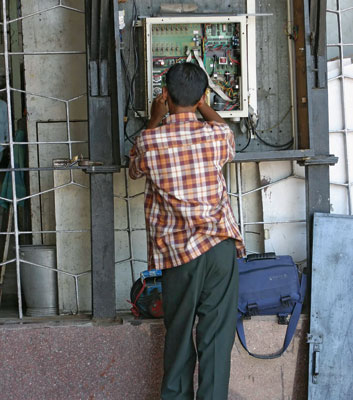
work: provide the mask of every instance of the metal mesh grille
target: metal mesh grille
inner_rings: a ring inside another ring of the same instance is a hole
[[[18,316],[23,319],[21,280],[21,269],[30,267],[53,271],[57,275],[70,277],[74,285],[76,308],[75,312],[80,312],[79,279],[90,273],[89,269],[75,274],[62,268],[22,259],[21,245],[32,243],[39,245],[48,244],[55,244],[57,235],[70,235],[89,231],[89,229],[55,229],[55,218],[49,224],[47,220],[36,225],[35,219],[40,220],[53,214],[43,214],[43,199],[47,196],[46,203],[51,205],[54,201],[53,194],[66,188],[77,187],[87,191],[88,187],[77,179],[78,168],[74,161],[67,166],[57,166],[51,162],[47,166],[40,162],[47,151],[54,159],[65,153],[67,159],[72,160],[80,146],[87,149],[87,131],[81,135],[83,139],[77,140],[73,134],[74,119],[71,114],[76,102],[85,101],[86,93],[79,93],[68,98],[57,96],[46,89],[51,86],[55,88],[55,82],[50,86],[44,76],[40,86],[40,78],[41,63],[49,65],[48,58],[85,57],[84,47],[76,50],[62,48],[57,50],[50,50],[51,38],[29,38],[25,36],[31,29],[35,32],[38,25],[48,23],[49,19],[60,13],[78,14],[84,27],[84,10],[82,1],[68,2],[63,0],[22,3],[22,7],[17,8],[17,2],[1,0],[2,51],[0,53],[0,62],[5,79],[4,86],[0,92],[6,104],[8,135],[4,134],[0,144],[3,154],[9,154],[9,164],[4,160],[0,171],[3,179],[1,197],[3,212],[3,220],[8,219],[7,227],[1,233],[5,240],[1,265],[1,285],[5,280],[10,268],[15,264],[16,271]],[[60,121],[66,134],[57,136],[55,130],[50,128],[51,119],[44,116],[48,109],[59,106],[60,110]],[[67,171],[68,176],[65,183],[55,185],[53,177],[56,171]],[[47,124],[46,139],[38,139],[39,123]],[[35,109],[38,100],[42,109],[33,117],[28,110]],[[24,223],[21,214],[26,214],[32,208],[32,214],[26,215],[30,222]],[[45,185],[41,184],[45,174],[50,177]],[[38,71],[30,71],[36,61],[38,66]],[[30,132],[30,121],[37,128]],[[68,68],[63,74],[71,74]],[[14,257],[9,257],[14,248]],[[32,85],[35,80],[37,85]]]
[[[330,104],[332,111],[330,114],[330,144],[332,148],[336,144],[335,150],[339,145],[340,159],[337,168],[341,168],[342,172],[337,176],[331,168],[331,197],[341,198],[344,203],[340,208],[338,212],[352,215],[353,211],[353,197],[352,193],[353,177],[353,154],[352,150],[353,140],[353,131],[352,120],[350,116],[352,113],[352,104],[350,100],[350,93],[353,87],[352,84],[353,74],[352,70],[353,42],[353,32],[352,27],[353,9],[352,2],[348,0],[328,0],[327,19],[329,25],[327,39],[329,65],[332,64],[332,70],[329,69],[329,100],[333,99],[333,95],[337,94],[334,98],[335,104]],[[342,187],[344,191],[344,195],[339,193]],[[342,144],[337,144],[339,140]]]

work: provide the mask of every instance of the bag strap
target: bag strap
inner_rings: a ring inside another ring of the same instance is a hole
[[[240,341],[243,346],[249,355],[261,359],[272,359],[280,357],[285,351],[288,347],[291,341],[296,329],[300,316],[302,308],[304,298],[306,290],[307,276],[303,273],[301,278],[300,295],[300,300],[296,302],[288,325],[284,341],[283,347],[277,352],[272,354],[264,355],[251,353],[247,348],[244,330],[243,323],[243,316],[240,312],[238,315],[237,326],[237,330]]]
[[[142,286],[135,299],[134,302],[127,300],[126,301],[132,305],[132,308],[130,310],[135,317],[139,317],[140,315],[140,311],[138,307],[137,306],[137,302],[142,294],[146,287],[146,281],[144,278]]]

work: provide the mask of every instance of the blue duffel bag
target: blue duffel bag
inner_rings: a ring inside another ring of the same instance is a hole
[[[238,312],[237,330],[240,341],[249,354],[255,357],[265,359],[270,359],[278,357],[287,349],[295,332],[301,311],[306,289],[306,276],[303,272],[300,283],[297,267],[290,256],[276,256],[275,253],[253,254],[246,258],[238,259],[239,275],[239,289]],[[277,315],[280,321],[286,321],[289,314],[291,314],[283,346],[279,351],[273,354],[263,355],[251,353],[248,349],[246,343],[243,325],[243,319],[256,315]]]

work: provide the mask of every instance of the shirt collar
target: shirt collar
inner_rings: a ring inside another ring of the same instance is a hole
[[[163,120],[163,124],[165,125],[178,122],[197,121],[197,117],[195,113],[191,112],[183,112],[185,113],[172,114],[168,116]]]

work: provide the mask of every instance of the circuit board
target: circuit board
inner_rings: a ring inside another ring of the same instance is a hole
[[[152,43],[153,65],[153,98],[160,94],[165,81],[165,74],[172,65],[179,62],[185,62],[190,51],[194,49],[201,50],[201,44],[200,40],[201,34],[201,24],[169,24],[167,25],[154,25],[152,28]]]
[[[165,75],[170,67],[175,64],[188,61],[199,64],[208,74],[210,90],[206,99],[209,105],[225,117],[234,117],[234,111],[244,111],[243,94],[244,78],[242,74],[243,57],[241,36],[242,32],[241,22],[209,22],[205,21],[200,23],[151,23],[151,39],[150,46],[152,66],[151,71],[152,84],[150,93],[152,100],[161,93],[165,80]]]

